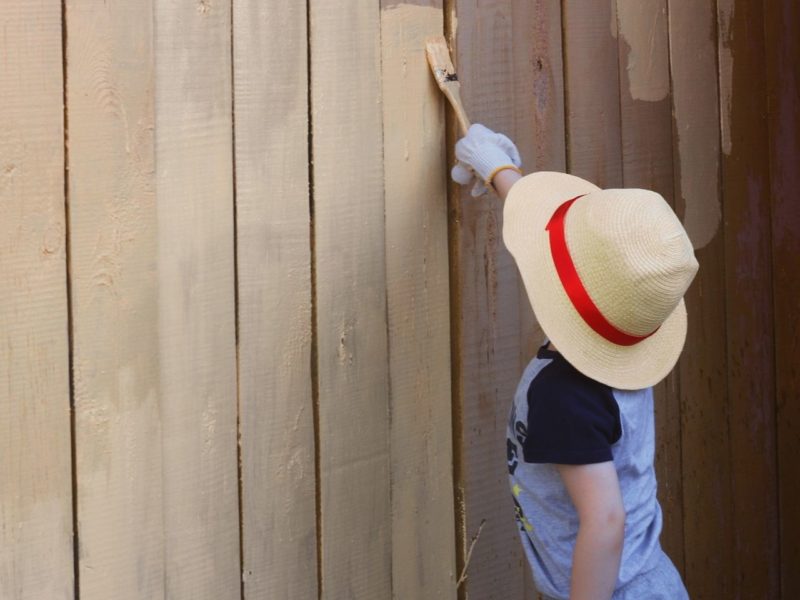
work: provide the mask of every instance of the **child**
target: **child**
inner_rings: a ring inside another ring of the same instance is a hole
[[[524,551],[538,589],[545,599],[596,600],[680,600],[689,598],[678,573],[658,543],[663,517],[656,496],[652,386],[666,376],[677,360],[685,340],[687,323],[683,296],[698,268],[691,245],[679,220],[658,193],[642,190],[602,190],[587,181],[567,174],[543,172],[521,177],[519,154],[510,139],[475,124],[456,146],[457,163],[451,176],[463,185],[478,177],[472,195],[480,195],[491,185],[505,202],[503,239],[517,264],[536,317],[548,339],[524,371],[512,405],[507,444],[509,476]]]

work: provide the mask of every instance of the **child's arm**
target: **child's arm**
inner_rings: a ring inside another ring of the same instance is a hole
[[[492,181],[492,184],[501,200],[505,200],[510,188],[523,176],[515,170],[507,169],[503,169],[496,174]]]
[[[570,600],[605,600],[611,598],[617,582],[624,536],[625,513],[616,471],[612,461],[582,465],[556,465],[578,513],[580,523],[573,558]]]

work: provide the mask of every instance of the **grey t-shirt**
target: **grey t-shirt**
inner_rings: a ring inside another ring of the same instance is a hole
[[[507,442],[509,477],[523,547],[537,587],[541,593],[556,598],[568,598],[573,554],[578,528],[577,513],[554,464],[587,464],[613,460],[618,474],[626,516],[624,543],[617,589],[651,566],[660,553],[659,537],[662,525],[662,512],[656,497],[656,481],[654,469],[654,429],[652,388],[633,391],[612,389],[581,374],[559,354],[543,347],[526,368],[517,388],[507,431]]]

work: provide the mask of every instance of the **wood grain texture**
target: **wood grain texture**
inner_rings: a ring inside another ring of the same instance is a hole
[[[712,598],[731,595],[730,580],[733,557],[733,527],[730,494],[730,483],[733,466],[730,461],[730,438],[728,430],[726,327],[725,255],[723,235],[722,230],[695,253],[701,268],[685,297],[689,319],[687,339],[679,365],[681,404],[681,427],[683,474],[684,550],[684,579],[691,597]],[[717,194],[700,195],[691,185],[702,179],[719,179],[719,172],[713,158],[713,130],[701,138],[691,134],[697,122],[716,122],[715,91],[707,82],[717,77],[715,53],[709,56],[708,45],[716,43],[714,2],[670,1],[671,66],[674,90],[678,164],[676,189],[680,189],[682,202],[694,202],[702,214],[705,206],[719,203]],[[684,174],[684,156],[687,152],[707,157],[704,162],[691,165],[702,172]],[[704,80],[703,93],[697,93],[697,83]],[[707,575],[713,571],[720,579],[710,580]],[[683,189],[692,189],[687,198]],[[682,141],[681,135],[691,136]]]
[[[603,188],[622,187],[622,161],[618,51],[616,7],[615,1],[587,3],[581,0],[562,0],[564,60],[566,96],[567,146],[567,166],[570,173],[586,179]]]
[[[725,500],[731,467],[728,456],[728,436],[721,416],[726,414],[726,386],[724,242],[720,222],[720,170],[719,99],[717,86],[707,84],[717,78],[716,21],[713,1],[669,0],[670,65],[672,86],[676,209],[695,247],[700,269],[686,297],[689,325],[685,349],[677,367],[680,379],[683,473],[684,546],[678,553],[671,523],[665,519],[665,547],[682,571],[691,592],[712,564],[716,567],[730,560],[729,506]],[[713,536],[722,535],[722,544],[704,540],[709,533]],[[714,551],[720,554],[709,565],[705,561]],[[709,419],[717,423],[707,437]],[[685,551],[687,565],[681,569],[682,555]]]
[[[623,179],[624,187],[654,190],[674,207],[672,112],[670,86],[668,21],[666,0],[616,0],[619,59],[621,136]],[[655,387],[656,465],[660,503],[663,511],[664,523],[661,539],[663,548],[680,569],[683,561],[683,523],[681,485],[680,403],[677,370]]]
[[[770,184],[763,9],[761,4],[738,0],[717,0],[722,98],[731,102],[721,107],[723,130],[722,182],[725,217],[725,273],[727,304],[727,364],[729,423],[732,473],[730,498],[734,528],[734,563],[725,566],[730,569],[732,597],[741,598],[765,597],[774,598],[779,596],[779,554],[775,422],[775,390],[771,262]],[[724,585],[726,574],[723,570],[720,578]]]
[[[0,597],[18,600],[71,600],[74,596],[73,570],[68,321],[66,274],[64,183],[64,150],[61,9],[60,2],[9,0],[0,4],[0,126],[0,280],[3,290],[0,294],[0,525]]]
[[[368,600],[392,597],[389,395],[387,340],[385,241],[380,74],[380,12],[377,4],[351,0],[337,4],[336,10],[320,0],[310,0],[311,94],[313,149],[314,236],[316,285],[316,315],[320,475],[321,597],[327,599],[351,598]]]
[[[197,3],[159,3],[155,5],[156,99],[155,112],[158,236],[159,344],[164,468],[163,484],[167,597],[217,600],[240,598],[235,319],[231,80],[231,2],[203,0]]]
[[[69,176],[70,260],[75,408],[75,431],[80,583],[81,598],[147,599],[164,597],[164,522],[162,510],[161,391],[159,383],[157,239],[155,185],[153,20],[152,5],[97,2],[70,1],[66,4],[67,54],[67,105],[70,127]]]
[[[308,158],[307,45],[306,7],[304,2],[263,3],[250,0],[233,0],[235,141],[237,238],[240,423],[242,464],[242,525],[245,598],[317,598],[315,478],[311,359],[311,274]]]
[[[384,4],[381,14],[383,126],[389,364],[391,387],[391,423],[392,577],[394,598],[456,598],[455,525],[453,500],[449,304],[449,286],[447,252],[447,220],[444,112],[442,97],[429,70],[425,54],[425,37],[443,33],[442,3],[432,2],[428,5]]]
[[[797,32],[800,21],[800,5],[792,0],[764,3],[766,52],[765,58],[768,98],[768,120],[770,140],[770,193],[775,353],[776,397],[777,474],[779,499],[780,575],[781,598],[792,598],[800,596],[800,519],[800,460],[800,309],[800,280],[797,275],[800,271],[800,205],[797,201],[797,191],[800,187],[800,78],[796,65],[800,64],[800,37]]]
[[[523,555],[508,487],[505,448],[505,432],[509,407],[522,368],[542,339],[512,259],[501,243],[502,205],[492,196],[474,200],[467,190],[453,186],[451,197],[451,249],[454,322],[454,388],[456,392],[457,463],[460,479],[457,493],[464,520],[460,534],[462,562],[467,546],[483,520],[487,519],[470,561],[465,595],[477,598],[535,597]],[[511,136],[521,150],[524,169],[564,169],[563,100],[559,3],[543,1],[521,3],[507,1],[479,2],[460,0],[449,3],[450,32],[456,52],[456,65],[467,109],[472,119]]]

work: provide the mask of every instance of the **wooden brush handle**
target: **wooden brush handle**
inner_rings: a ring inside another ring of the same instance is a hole
[[[465,136],[470,126],[470,122],[466,114],[460,95],[460,84],[456,81],[444,83],[440,86],[444,94],[450,103],[454,110],[462,133]]]

